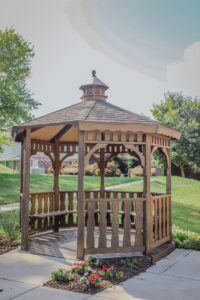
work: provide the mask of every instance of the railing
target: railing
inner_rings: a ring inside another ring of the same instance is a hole
[[[142,192],[106,191],[102,194],[98,189],[94,191],[85,191],[85,240],[84,249],[85,253],[117,252],[140,251],[144,250],[143,234],[144,230],[143,225],[143,215],[145,199]],[[60,191],[59,196],[59,204],[58,209],[55,209],[55,196],[54,192],[34,193],[30,193],[30,229],[32,233],[40,231],[52,229],[54,227],[57,219],[59,227],[73,227],[77,226],[78,213],[77,208],[77,191]],[[171,236],[171,207],[171,196],[157,193],[152,193],[151,197],[152,219],[152,249],[170,240]]]
[[[143,207],[144,199],[137,197],[143,193],[123,192],[116,192],[106,191],[103,196],[98,192],[94,192],[92,196],[91,192],[85,194],[86,210],[87,219],[86,226],[84,254],[105,253],[131,252],[137,251],[141,252],[144,250],[143,235]]]
[[[45,230],[52,229],[55,223],[55,217],[50,215],[53,211],[69,211],[65,214],[60,216],[59,219],[60,226],[67,226],[71,227],[77,225],[77,191],[69,191],[65,192],[60,192],[59,197],[59,202],[58,209],[55,209],[55,192],[33,193],[30,194],[30,215],[31,217],[30,222],[31,232],[41,231]]]
[[[171,231],[171,196],[169,195],[159,195],[151,197],[152,210],[153,224],[153,243],[152,247],[154,248],[170,240],[171,236],[170,229]]]

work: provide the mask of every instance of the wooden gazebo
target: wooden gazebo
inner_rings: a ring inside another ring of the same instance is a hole
[[[116,106],[108,102],[105,93],[108,87],[96,77],[96,71],[92,71],[93,83],[79,87],[83,92],[81,102],[14,127],[13,132],[14,140],[22,143],[21,160],[21,227],[22,233],[21,250],[28,250],[28,241],[31,234],[39,231],[52,229],[58,231],[59,227],[77,227],[77,257],[82,258],[85,254],[106,253],[143,252],[148,255],[156,248],[172,240],[171,223],[171,173],[170,144],[171,140],[180,138],[180,133],[173,129],[168,128],[154,121]],[[104,170],[110,158],[121,153],[128,153],[137,157],[144,171],[144,187],[143,192],[131,191],[132,192],[106,191],[104,187]],[[29,193],[30,171],[30,156],[41,151],[51,159],[54,172],[54,190],[50,192],[34,193]],[[154,152],[159,149],[165,154],[167,171],[166,180],[166,194],[151,193],[151,158]],[[62,163],[64,159],[78,152],[78,191],[59,191],[59,176]],[[84,169],[92,157],[99,163],[101,184],[99,190],[89,191],[84,191]],[[95,237],[95,231],[98,231],[98,238]]]

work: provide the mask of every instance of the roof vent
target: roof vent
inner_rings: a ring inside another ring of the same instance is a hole
[[[101,80],[96,77],[96,71],[94,70],[93,69],[92,74],[93,79],[91,84],[82,85],[80,88],[83,92],[82,98],[81,96],[82,101],[99,100],[101,100],[106,101],[107,97],[105,94],[105,92],[109,87],[102,82]]]

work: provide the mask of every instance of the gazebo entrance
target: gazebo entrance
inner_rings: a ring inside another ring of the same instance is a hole
[[[77,228],[77,258],[81,258],[86,254],[92,254],[138,252],[143,252],[148,255],[157,247],[172,240],[171,225],[171,177],[170,144],[171,139],[176,139],[180,137],[180,133],[172,129],[167,128],[143,116],[140,116],[115,106],[107,102],[105,92],[109,88],[97,78],[94,71],[92,84],[80,86],[83,91],[82,102],[72,106],[15,127],[13,132],[16,141],[22,141],[21,219],[22,233],[22,241],[21,246],[22,250],[28,250],[29,238],[32,233],[53,229],[56,233],[60,227]],[[128,153],[137,157],[144,171],[144,187],[143,192],[131,191],[106,191],[104,185],[104,171],[107,163],[110,158],[121,153]],[[51,159],[54,172],[54,190],[46,193],[29,193],[30,169],[30,156],[38,152],[43,152]],[[166,180],[166,194],[152,194],[150,188],[151,166],[151,159],[154,152],[160,149],[165,156],[167,173]],[[59,176],[62,163],[65,158],[78,152],[78,191],[59,191]],[[84,190],[84,168],[90,162],[91,156],[99,163],[101,184],[99,190],[91,191]]]

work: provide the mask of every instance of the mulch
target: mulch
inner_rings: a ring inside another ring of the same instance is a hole
[[[1,255],[10,251],[18,247],[16,246],[18,245],[14,246],[10,246],[8,242],[5,238],[6,237],[4,237],[0,235],[0,255]]]
[[[80,282],[80,277],[77,273],[77,276],[76,274],[74,280],[68,283],[54,281],[52,280],[44,284],[44,286],[50,287],[63,290],[83,293],[90,294],[95,294],[107,288],[109,288],[119,284],[119,283],[123,282],[128,279],[138,275],[141,273],[145,272],[152,264],[151,262],[151,258],[147,257],[137,257],[129,259],[136,261],[135,265],[130,267],[126,266],[120,264],[120,259],[109,259],[103,260],[105,266],[112,266],[116,271],[121,271],[125,274],[121,280],[116,280],[116,278],[109,279],[103,280],[105,279],[102,279],[99,285],[96,289],[87,289],[85,290],[82,286]]]

